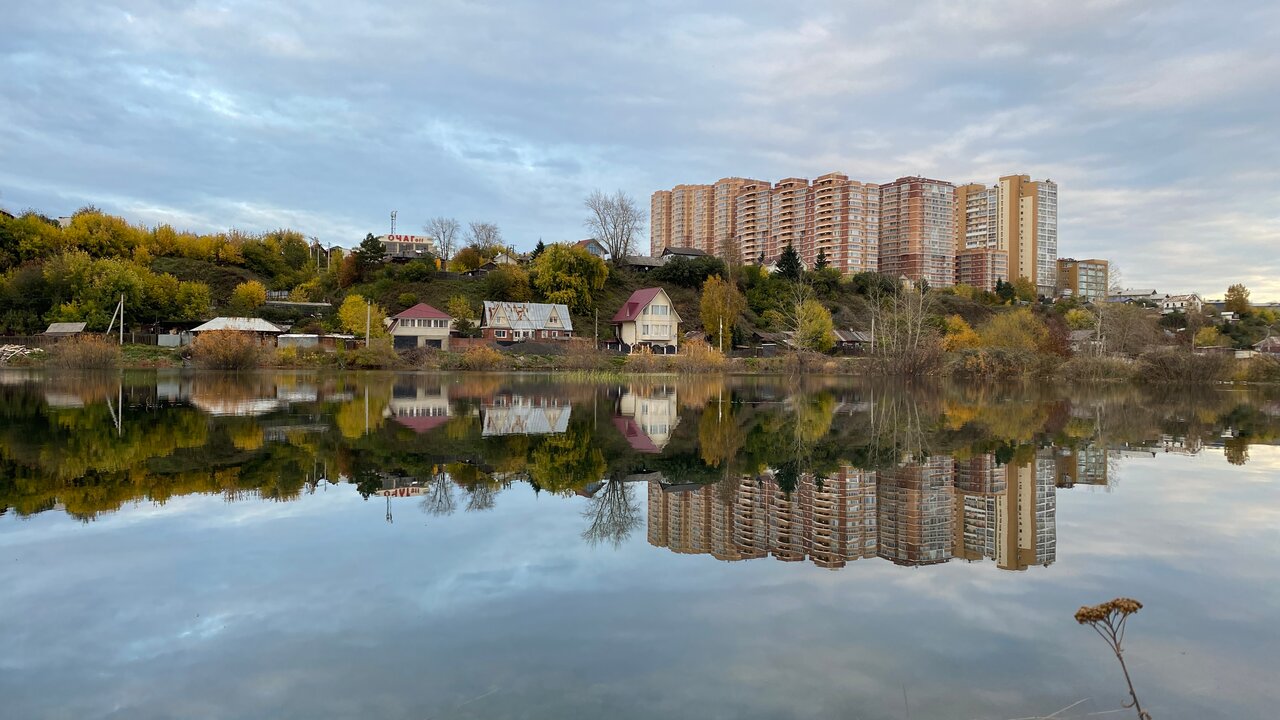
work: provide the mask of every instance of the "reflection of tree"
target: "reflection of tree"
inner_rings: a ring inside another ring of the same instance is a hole
[[[559,494],[566,494],[583,488],[602,477],[606,469],[606,463],[602,451],[592,446],[590,433],[579,430],[572,430],[564,434],[547,437],[533,452],[529,472],[531,479],[542,489]]]
[[[453,492],[454,485],[446,472],[435,472],[428,478],[427,492],[423,497],[421,504],[423,511],[432,516],[443,516],[450,515],[456,510],[456,503]]]
[[[608,480],[598,492],[588,500],[588,504],[582,515],[590,521],[588,528],[583,532],[582,537],[593,546],[605,542],[616,548],[641,524],[642,518],[632,485],[616,480]]]

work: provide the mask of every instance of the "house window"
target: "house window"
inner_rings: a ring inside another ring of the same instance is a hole
[[[506,338],[507,334],[506,330],[500,330],[495,330],[494,333],[495,338]]]

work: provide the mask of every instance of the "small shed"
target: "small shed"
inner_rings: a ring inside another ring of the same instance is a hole
[[[78,335],[84,331],[87,323],[83,322],[56,322],[50,324],[43,335],[47,337],[59,338],[70,337]]]

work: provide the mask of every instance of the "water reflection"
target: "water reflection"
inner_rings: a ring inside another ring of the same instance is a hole
[[[810,379],[798,386],[761,379],[690,378],[565,383],[537,376],[262,373],[236,376],[175,371],[119,375],[0,374],[0,511],[25,516],[56,509],[87,521],[132,502],[165,500],[189,493],[219,493],[229,501],[252,499],[286,501],[331,484],[388,500],[388,519],[394,519],[392,499],[412,499],[429,518],[492,509],[504,493],[519,488],[583,503],[584,541],[617,546],[644,526],[650,545],[730,561],[764,558],[836,568],[870,557],[912,567],[958,560],[987,561],[1009,571],[1049,565],[1056,561],[1057,491],[1078,486],[1112,487],[1117,481],[1116,458],[1222,451],[1232,464],[1248,463],[1250,446],[1280,439],[1280,405],[1273,390],[1162,393],[1125,386],[1064,390],[1038,387],[890,386],[880,383]]]

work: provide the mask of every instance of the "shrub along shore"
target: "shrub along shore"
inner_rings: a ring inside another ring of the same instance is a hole
[[[66,369],[131,369],[188,367],[219,370],[290,369],[479,371],[531,371],[622,374],[672,373],[795,374],[872,376],[902,375],[896,358],[885,355],[836,357],[810,352],[789,352],[766,358],[727,357],[701,339],[686,341],[677,355],[654,355],[644,350],[627,356],[598,349],[587,341],[539,345],[527,349],[474,346],[462,352],[431,350],[396,351],[385,339],[357,349],[332,351],[266,348],[244,333],[220,331],[204,334],[190,348],[162,348],[140,345],[121,346],[95,335],[60,342],[44,352],[16,359],[9,366]],[[1135,382],[1155,384],[1280,383],[1280,358],[1261,356],[1239,359],[1223,354],[1199,354],[1177,347],[1157,347],[1133,358],[1081,355],[1065,358],[1057,354],[997,348],[943,351],[925,375],[977,380],[1035,378],[1085,382]]]

